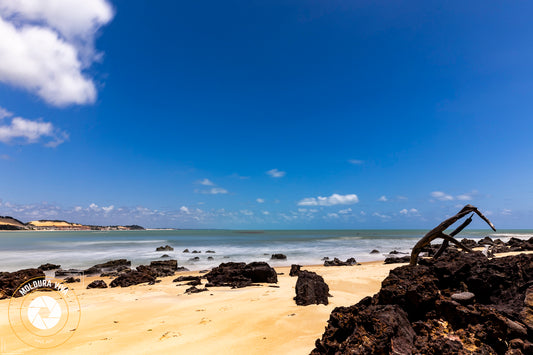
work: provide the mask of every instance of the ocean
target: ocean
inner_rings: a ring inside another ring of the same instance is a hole
[[[13,271],[24,268],[36,267],[45,263],[60,264],[63,269],[76,268],[86,268],[96,264],[115,259],[124,258],[132,261],[132,266],[147,264],[153,260],[161,260],[162,254],[168,254],[170,258],[178,260],[178,265],[193,270],[209,269],[223,262],[233,261],[237,262],[266,261],[273,266],[287,266],[293,264],[310,265],[323,263],[322,257],[337,257],[342,260],[353,257],[359,262],[366,261],[383,260],[391,250],[408,253],[418,240],[425,234],[428,230],[276,230],[254,231],[222,230],[144,230],[140,231],[6,231],[0,232],[0,271]],[[479,239],[488,236],[506,241],[511,237],[524,238],[528,239],[533,236],[533,230],[504,230],[496,232],[489,230],[467,230],[458,235],[459,239],[466,238]],[[270,260],[270,255],[280,253],[287,255],[287,260]],[[156,247],[171,245],[175,251],[156,252]],[[182,253],[185,249],[202,251],[198,254]],[[206,250],[214,250],[215,254],[205,254]],[[380,250],[378,254],[369,254],[374,249]],[[196,256],[200,257],[199,261],[189,260]],[[214,260],[207,260],[210,255]]]

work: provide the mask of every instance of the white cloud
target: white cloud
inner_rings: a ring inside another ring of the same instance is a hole
[[[334,213],[328,213],[327,216],[331,218],[337,218],[339,217],[338,214]]]
[[[265,201],[265,200],[261,198],[257,198],[256,201],[258,203],[264,203]]]
[[[333,194],[328,197],[323,197],[319,196],[315,198],[315,197],[304,198],[298,202],[298,205],[303,206],[330,206],[342,204],[354,204],[359,202],[357,195],[353,194],[341,195],[337,194]]]
[[[443,192],[439,191],[433,191],[435,192],[431,192],[431,196],[436,199],[442,201],[450,201],[454,200],[454,197]]]
[[[404,196],[397,196],[397,199],[400,200],[408,200],[408,198]]]
[[[386,202],[388,201],[387,197],[383,195],[384,196],[382,196],[377,200],[382,202]]]
[[[503,209],[501,212],[502,215],[510,215],[512,214],[512,210],[508,209]]]
[[[247,216],[251,216],[255,214],[251,211],[249,210],[240,210],[240,213]]]
[[[214,186],[215,184],[213,182],[206,178],[204,178],[204,179],[197,182],[200,184],[206,186]]]
[[[11,143],[14,141],[18,143],[29,144],[38,142],[43,138],[47,138],[48,141],[44,143],[45,146],[50,147],[55,147],[62,143],[68,138],[68,134],[55,128],[52,123],[39,120],[31,120],[20,117],[14,117],[11,121],[9,125],[4,125],[0,126],[0,142],[7,143]],[[4,115],[3,118],[12,116],[12,114],[6,110],[0,107],[0,114]]]
[[[277,169],[272,169],[266,172],[266,173],[272,177],[275,178],[280,178],[286,175],[286,172],[282,171],[280,171]]]
[[[218,187],[214,187],[216,188],[211,188],[208,193],[211,194],[226,194],[229,192],[226,189]]]
[[[348,162],[354,165],[361,165],[365,162],[362,160],[355,159],[352,159],[348,160]]]
[[[374,215],[372,216],[374,216],[384,219],[390,219],[391,217],[387,215],[376,212],[372,214]]]
[[[270,212],[268,211],[262,211],[262,214],[265,215],[270,215]]]
[[[13,116],[13,113],[12,113],[1,107],[0,108],[0,120],[4,118]]]
[[[414,208],[408,209],[405,208],[399,211],[399,213],[403,215],[410,216],[419,216],[419,212],[418,210]]]
[[[96,89],[93,80],[83,71],[96,61],[102,56],[94,50],[94,39],[99,28],[111,21],[113,14],[113,10],[108,0],[79,1],[75,0],[0,0],[0,73],[0,81],[35,93],[49,103],[58,106],[73,104],[85,104],[94,102],[96,98]]]
[[[95,203],[91,203],[89,206],[89,209],[95,211],[99,210],[98,204],[97,206]]]
[[[186,214],[190,214],[190,212],[188,208],[189,207],[183,206],[180,207],[180,212],[182,212]]]
[[[115,208],[113,207],[115,206],[111,205],[107,207],[102,207],[102,210],[106,213],[112,212],[111,211]]]
[[[346,208],[348,209],[342,209],[337,212],[340,214],[348,214],[353,211],[352,210],[351,208]]]
[[[360,211],[360,215],[365,216],[366,216],[366,212],[364,211]]]

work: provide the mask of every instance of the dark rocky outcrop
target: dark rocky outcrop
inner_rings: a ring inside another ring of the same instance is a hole
[[[410,259],[410,256],[405,256],[401,257],[387,257],[384,262],[385,264],[402,263],[409,263]]]
[[[173,276],[178,269],[177,260],[160,260],[156,261],[151,261],[149,266],[141,265],[136,268],[137,271],[148,274],[154,277],[160,277]]]
[[[293,264],[292,263],[291,268],[289,274],[291,276],[298,276],[301,270],[301,265]]]
[[[199,261],[200,259],[200,257],[192,257],[194,258],[190,258],[189,261]]]
[[[279,254],[279,253],[277,254],[272,254],[271,256],[271,260],[286,260],[287,258],[287,256],[283,254]]]
[[[62,281],[65,283],[73,283],[82,281],[79,279],[81,278],[75,278],[71,276],[66,278]]]
[[[52,263],[47,263],[39,266],[38,269],[43,271],[56,270],[61,268],[61,265],[51,264]]]
[[[216,253],[216,252],[212,250],[209,250],[205,251],[205,253]]]
[[[352,266],[357,264],[357,262],[354,258],[350,258],[348,259],[344,262],[337,258],[332,259],[334,260],[325,260],[324,262],[324,266]]]
[[[179,277],[173,280],[172,282],[177,282],[194,281],[199,281],[202,279],[198,276],[179,276]]]
[[[381,252],[379,250],[375,249],[374,249],[369,253],[372,254],[378,254]]]
[[[108,287],[106,283],[102,280],[96,280],[87,285],[87,289],[98,288],[106,288]]]
[[[420,266],[402,266],[392,270],[382,284],[381,290],[374,296],[365,298],[353,306],[335,308],[331,315],[326,329],[321,339],[317,340],[312,354],[526,354],[533,353],[533,254],[489,259],[479,252],[468,254],[451,249],[437,259],[420,259]]]
[[[189,253],[189,249],[185,249],[184,248],[183,253]]]
[[[277,276],[276,271],[265,262],[253,262],[248,264],[241,262],[242,263],[229,262],[227,263],[223,263],[213,269],[205,275],[208,281],[207,286],[229,286],[235,288],[237,288],[249,286],[255,283],[277,283]]]
[[[102,274],[102,273],[110,275],[115,275],[121,272],[130,270],[131,266],[131,261],[124,259],[116,259],[118,260],[113,260],[103,263],[95,265],[85,270],[83,270],[83,274],[86,275]],[[56,274],[57,277],[57,271]]]
[[[198,293],[208,291],[208,289],[204,287],[205,288],[196,288],[195,286],[189,287],[191,288],[186,289],[185,293],[188,294]]]
[[[166,246],[161,246],[156,248],[156,251],[174,251],[174,248],[168,245],[164,245]]]
[[[20,270],[13,272],[0,272],[0,299],[8,298],[12,296],[17,297],[22,296],[17,292],[14,296],[13,293],[28,280],[39,278],[43,278],[46,276],[42,270],[32,268],[30,269],[26,269]]]
[[[201,251],[195,250],[192,251],[193,254],[200,253],[201,253]]]
[[[128,287],[134,285],[140,284],[142,283],[155,284],[156,280],[155,276],[151,275],[151,274],[133,270],[119,276],[110,283],[110,287],[118,287],[116,286],[124,287]]]
[[[321,275],[305,270],[299,272],[295,288],[296,294],[294,298],[297,305],[307,306],[313,304],[321,304],[328,305],[329,289]]]
[[[214,258],[210,256],[206,259],[209,260],[214,260]]]

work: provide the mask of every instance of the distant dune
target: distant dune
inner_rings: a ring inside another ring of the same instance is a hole
[[[131,225],[123,226],[119,225],[111,226],[101,226],[85,225],[77,223],[73,223],[62,220],[37,220],[24,223],[10,216],[0,216],[0,230],[144,230],[143,226],[135,225]]]

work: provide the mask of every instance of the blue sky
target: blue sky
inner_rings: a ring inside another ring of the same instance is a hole
[[[0,1],[0,213],[27,221],[35,219],[61,219],[94,224],[139,224],[150,227],[205,228],[430,228],[468,203],[476,205],[500,228],[532,228],[533,171],[532,120],[533,106],[533,24],[529,19],[533,6],[530,2],[454,1],[444,3],[371,1],[211,1],[203,2],[118,0],[114,1],[37,0],[22,2]]]

